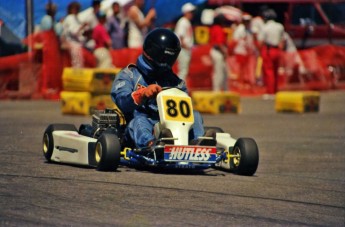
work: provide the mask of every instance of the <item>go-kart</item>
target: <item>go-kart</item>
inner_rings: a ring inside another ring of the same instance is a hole
[[[189,95],[177,88],[168,88],[161,91],[156,98],[160,120],[154,127],[154,132],[157,142],[152,146],[139,149],[132,144],[125,141],[125,126],[124,117],[121,112],[115,109],[107,109],[95,112],[92,116],[92,124],[82,124],[78,130],[73,124],[52,124],[47,127],[43,136],[43,154],[47,161],[94,167],[101,171],[114,171],[120,166],[150,166],[168,168],[179,168],[198,169],[217,168],[227,170],[237,174],[251,176],[256,172],[259,160],[259,152],[255,140],[251,138],[243,138],[235,139],[218,127],[205,127],[205,131],[213,131],[212,136],[199,137],[193,144],[189,139],[189,132],[194,122],[192,101]],[[162,132],[168,130],[171,136],[165,138]]]

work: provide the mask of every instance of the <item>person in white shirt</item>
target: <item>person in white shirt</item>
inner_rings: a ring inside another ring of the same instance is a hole
[[[263,17],[263,15],[264,11],[268,9],[268,5],[264,5],[259,8],[257,13],[255,17],[254,15],[251,21],[251,30],[255,41],[257,41],[258,34],[259,34],[263,27],[265,23]],[[257,84],[261,86],[263,85],[262,72],[262,59],[261,55],[260,50],[259,48],[255,48],[255,77]],[[254,44],[257,46],[257,43]]]
[[[282,24],[275,21],[277,16],[274,10],[269,9],[264,12],[265,24],[262,29],[258,36],[258,41],[261,48],[261,54],[263,61],[263,66],[262,64],[264,82],[267,90],[267,94],[274,95],[278,90],[278,72],[280,61],[281,56],[281,52],[284,47],[284,36],[285,30]]]
[[[153,8],[149,10],[148,14],[145,17],[142,11],[142,9],[144,5],[144,0],[135,0],[133,5],[129,8],[128,13],[129,28],[128,29],[128,40],[127,40],[129,49],[130,48],[141,48],[143,44],[144,38],[144,37],[148,31],[148,27],[150,27],[153,23],[156,16],[156,12]]]
[[[63,33],[61,38],[63,43],[65,44],[70,51],[71,56],[72,66],[76,68],[82,68],[84,65],[84,61],[82,53],[82,48],[86,40],[83,34],[87,25],[86,23],[83,23],[79,20],[78,15],[81,5],[76,1],[72,1],[68,6],[67,11],[68,15],[65,18],[62,23],[63,29]]]
[[[194,15],[194,11],[196,8],[193,4],[189,3],[187,3],[182,6],[182,11],[183,15],[178,21],[175,27],[175,34],[180,38],[181,44],[181,51],[178,58],[178,71],[177,75],[178,75],[180,79],[185,80],[187,76],[189,71],[189,67],[192,53],[192,48],[194,44],[194,35],[192,26],[191,21],[192,20]]]
[[[255,47],[253,34],[251,30],[251,22],[252,16],[246,13],[244,13],[242,17],[242,21],[236,28],[233,34],[234,50],[233,50],[236,60],[237,65],[238,63],[238,81],[240,85],[247,89],[252,89],[254,85],[255,81],[254,75],[255,63],[255,51],[256,47]]]
[[[79,18],[81,22],[86,24],[88,25],[88,29],[92,30],[94,28],[98,25],[98,21],[97,14],[99,13],[101,6],[101,0],[92,0],[91,5],[93,7],[79,14]]]

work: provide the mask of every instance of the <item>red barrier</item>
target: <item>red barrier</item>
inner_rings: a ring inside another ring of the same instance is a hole
[[[22,53],[24,54],[19,54],[11,56],[5,57],[0,58],[0,98],[4,98],[6,95],[6,91],[14,91],[19,89],[19,80],[20,68],[19,66],[24,63],[30,62],[33,57],[32,55],[27,53]]]
[[[290,75],[283,74],[284,80],[285,78],[284,84],[281,84],[281,89],[288,90],[296,89],[303,90],[324,90],[338,88],[345,88],[345,47],[329,45],[325,45],[299,51],[294,54],[285,54],[283,65],[286,69],[290,69],[294,72]],[[300,66],[294,60],[299,56],[305,68],[304,73],[298,70]]]
[[[193,47],[191,61],[188,75],[186,79],[187,87],[191,90],[201,89],[204,90],[208,90],[212,89],[212,77],[211,79],[212,71],[212,62],[210,57],[209,54],[211,47],[210,45],[201,45],[194,48]]]
[[[113,61],[113,65],[118,68],[122,68],[127,66],[127,65],[131,63],[135,64],[138,57],[142,52],[142,48],[135,49],[123,48],[125,49],[121,49],[111,50],[111,54]]]
[[[32,55],[28,53],[24,53],[15,55],[3,57],[0,58],[0,71],[8,70],[11,69],[18,68],[18,64],[22,62],[26,62],[31,60],[32,59]],[[3,76],[2,73],[1,76]]]
[[[330,88],[345,88],[345,46],[323,45],[323,46],[319,46],[314,48],[314,50],[319,58],[319,64],[322,65],[323,71],[326,76],[329,83]]]
[[[36,42],[41,42],[41,49],[35,49],[29,54],[22,54],[0,58],[0,96],[4,97],[4,91],[9,90],[17,90],[24,89],[25,91],[38,92],[42,94],[46,98],[58,98],[58,95],[62,88],[62,80],[61,82],[63,68],[71,66],[69,50],[61,49],[59,40],[52,32],[46,32],[29,38],[35,41],[29,45],[38,47]],[[284,72],[280,74],[279,90],[290,90],[294,89],[305,90],[317,90],[324,89],[345,88],[345,47],[326,45],[305,50],[301,50],[294,54],[285,54],[285,62],[282,60],[282,67]],[[190,90],[212,90],[212,69],[213,65],[209,53],[211,45],[201,45],[193,48],[190,70],[186,80],[187,85]],[[142,49],[121,49],[111,51],[114,65],[119,68],[125,67],[130,63],[136,63],[137,57],[142,53]],[[96,67],[96,60],[92,53],[83,49],[85,67]],[[295,61],[297,55],[300,57],[306,70],[303,74],[298,70],[298,66]],[[232,79],[229,88],[242,94],[248,94],[248,91],[238,89],[235,85],[237,81]],[[255,91],[250,91],[251,94],[258,94],[264,92],[264,87],[257,86]],[[229,60],[230,68],[236,66],[235,62]],[[36,91],[29,90],[30,86],[37,87]],[[172,69],[176,72],[178,67],[176,63]],[[19,82],[20,77],[23,83]],[[31,81],[30,84],[24,82]],[[229,59],[233,59],[232,55]]]
[[[282,57],[281,71],[278,79],[280,90],[323,90],[335,88],[345,88],[345,47],[326,45],[303,50],[293,53],[284,53]],[[189,73],[187,77],[187,84],[190,90],[212,90],[212,69],[213,65],[209,56],[210,45],[202,45],[194,48],[192,54],[192,59]],[[236,79],[232,78],[229,81],[230,90],[236,91],[242,94],[260,94],[265,93],[265,88],[259,84],[255,85],[253,89],[249,90],[238,87],[239,82],[237,78],[241,76],[238,74]],[[238,71],[236,63],[233,56],[229,56],[228,63],[232,72],[231,76]],[[301,71],[300,65],[297,64],[300,57],[306,71]]]
[[[42,32],[42,39],[43,47],[42,51],[43,55],[42,64],[42,74],[41,79],[39,85],[39,91],[45,96],[59,96],[59,93],[62,89],[62,82],[61,78],[62,72],[62,59],[61,54],[56,54],[60,52],[60,43],[58,38],[53,31]]]

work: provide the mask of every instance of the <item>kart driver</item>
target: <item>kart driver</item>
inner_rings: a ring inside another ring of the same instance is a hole
[[[156,141],[153,132],[153,128],[155,123],[159,122],[158,106],[155,99],[157,95],[162,89],[162,87],[177,87],[186,92],[187,90],[185,83],[172,71],[172,67],[176,60],[180,52],[181,48],[179,39],[172,31],[162,28],[156,28],[149,33],[144,40],[143,49],[143,53],[137,59],[136,65],[130,64],[117,75],[114,81],[111,94],[113,100],[125,116],[126,120],[128,124],[126,130],[126,137],[131,139],[138,148],[148,147],[154,145]],[[202,118],[199,112],[194,111],[194,118],[195,122],[190,133],[190,139],[196,139],[204,134]]]

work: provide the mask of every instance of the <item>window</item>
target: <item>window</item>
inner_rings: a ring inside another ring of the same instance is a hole
[[[307,25],[314,24],[320,25],[325,23],[317,10],[314,6],[313,4],[296,4],[295,6],[294,4],[292,15],[292,24],[295,25]]]
[[[341,2],[343,3],[325,3],[321,4],[322,9],[323,9],[327,16],[330,20],[331,23],[341,25],[345,25],[345,2]]]

